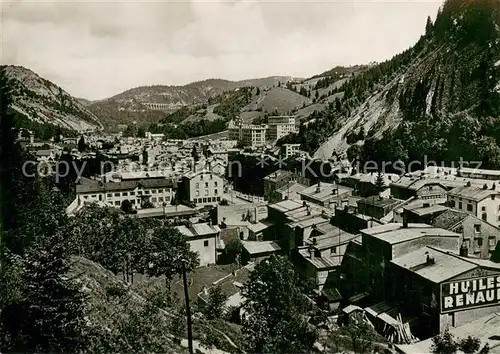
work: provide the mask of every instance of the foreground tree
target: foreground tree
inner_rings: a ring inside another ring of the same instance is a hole
[[[273,352],[277,353],[298,352],[302,353],[310,351],[317,337],[315,329],[309,325],[304,316],[308,309],[308,303],[303,293],[304,290],[292,264],[286,258],[274,256],[257,265],[255,271],[251,273],[250,278],[243,290],[243,294],[248,300],[245,306],[248,315],[244,321],[244,333],[247,340],[248,350],[252,352]]]
[[[147,261],[148,267],[147,271],[150,276],[164,276],[166,285],[169,289],[171,282],[175,276],[182,274],[183,265],[187,272],[197,267],[199,263],[198,253],[191,251],[186,236],[180,233],[177,229],[163,225],[154,229],[149,242]]]
[[[224,312],[225,306],[226,300],[227,302],[228,297],[219,286],[215,286],[217,287],[213,287],[209,290],[208,301],[203,311],[207,318],[211,320],[214,319],[221,318]]]
[[[466,354],[472,354],[476,353],[481,354],[485,354],[489,353],[489,345],[487,342],[484,346],[480,351],[481,343],[479,339],[475,337],[469,336],[467,338],[461,339],[457,338],[447,330],[439,335],[434,337],[432,340],[431,352],[434,354],[455,354],[459,350]]]

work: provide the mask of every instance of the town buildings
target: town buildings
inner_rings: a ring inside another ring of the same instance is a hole
[[[218,226],[207,223],[200,223],[196,224],[192,224],[189,226],[177,226],[176,228],[179,232],[187,237],[191,250],[199,253],[200,261],[200,266],[203,266],[216,263],[218,255],[218,249],[222,248],[220,242],[220,229]]]
[[[278,140],[287,135],[291,133],[295,133],[296,131],[295,120],[295,116],[269,116],[267,123],[268,129],[267,136],[268,140]]]
[[[468,213],[494,225],[500,225],[500,193],[493,189],[475,187],[467,184],[466,186],[454,188],[448,194],[448,203],[451,208]]]
[[[104,202],[110,206],[121,207],[122,203],[127,200],[132,204],[133,208],[140,209],[143,205],[151,203],[154,207],[161,207],[164,203],[169,204],[173,198],[175,181],[166,178],[154,179],[146,179],[116,182],[103,182],[82,178],[76,186],[76,200],[78,204],[95,201]]]
[[[183,176],[181,184],[179,186],[180,200],[184,200],[188,202],[195,203],[196,205],[203,204],[215,204],[221,201],[224,193],[224,179],[219,175],[210,171],[200,170],[202,171],[193,171]]]
[[[243,124],[241,120],[234,120],[236,121],[231,121],[228,127],[229,137],[230,140],[236,140],[245,146],[254,147],[260,147],[266,145],[266,136],[267,126],[263,125]]]

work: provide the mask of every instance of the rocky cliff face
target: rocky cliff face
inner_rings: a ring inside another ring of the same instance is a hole
[[[420,145],[418,153],[438,149],[450,151],[454,149],[458,154],[461,143],[455,141],[461,137],[465,140],[477,138],[482,134],[489,134],[485,131],[485,125],[497,125],[500,112],[500,2],[493,0],[448,0],[441,9],[435,22],[427,22],[426,33],[414,47],[395,60],[383,64],[395,66],[388,75],[381,75],[372,92],[345,116],[336,116],[338,129],[318,148],[314,156],[318,158],[330,158],[333,152],[345,152],[350,145],[362,143],[362,140],[352,141],[347,137],[358,134],[363,126],[366,138],[379,139],[391,134],[394,139],[402,136],[415,138],[415,143]],[[465,125],[469,125],[473,131],[469,134],[464,134]],[[495,140],[500,137],[492,136]]]
[[[78,100],[74,98],[60,87],[45,79],[28,69],[18,66],[1,66],[5,71],[7,77],[10,81],[13,103],[12,101],[11,108],[27,117],[31,120],[42,124],[46,123],[56,125],[70,130],[79,131],[85,131],[101,129],[102,125],[97,117],[83,106]]]

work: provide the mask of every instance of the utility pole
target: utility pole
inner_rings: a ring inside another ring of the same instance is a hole
[[[190,354],[194,354],[193,346],[192,329],[192,325],[190,308],[189,299],[188,287],[186,270],[185,265],[186,260],[182,260],[183,283],[184,287],[184,291],[186,307],[187,324],[188,336],[188,344],[189,352]]]

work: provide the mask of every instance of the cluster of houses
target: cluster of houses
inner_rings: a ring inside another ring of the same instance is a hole
[[[76,186],[76,198],[66,211],[72,215],[88,203],[121,208],[128,203],[140,218],[153,218],[184,220],[176,228],[188,238],[191,248],[199,253],[202,267],[218,263],[230,242],[241,242],[242,250],[237,260],[241,269],[205,286],[198,296],[200,307],[207,302],[209,287],[220,286],[228,295],[228,308],[239,310],[245,301],[240,292],[255,264],[274,254],[287,255],[301,275],[315,283],[315,303],[339,316],[342,321],[348,321],[354,313],[362,312],[380,333],[396,344],[402,353],[429,352],[430,338],[450,328],[458,333],[474,322],[484,333],[470,332],[494,346],[499,339],[483,337],[489,330],[492,313],[500,310],[500,249],[496,249],[500,236],[500,172],[466,168],[427,167],[420,171],[403,175],[353,172],[340,167],[329,182],[310,182],[287,170],[277,170],[264,178],[264,197],[246,199],[234,191],[224,176],[232,153],[241,151],[235,148],[239,140],[254,146],[262,140],[239,124],[233,140],[217,140],[201,143],[194,140],[164,141],[162,136],[147,134],[146,139],[124,138],[103,154],[115,160],[120,168],[105,172],[93,178],[80,178]],[[289,131],[282,126],[292,125],[291,116],[269,122],[274,140]],[[285,146],[291,157],[297,155],[298,146]],[[138,168],[122,168],[130,165],[131,155]],[[94,145],[103,142],[88,140]],[[32,140],[29,145],[36,150]]]

